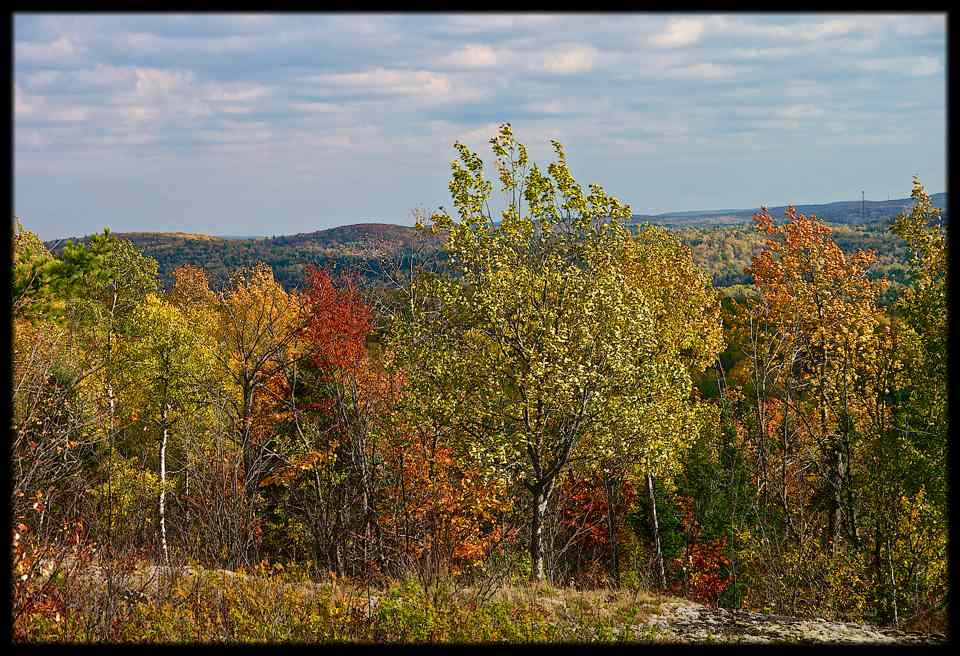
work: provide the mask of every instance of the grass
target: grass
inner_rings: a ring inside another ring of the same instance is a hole
[[[656,633],[640,625],[658,609],[662,599],[629,590],[578,590],[541,584],[507,586],[482,597],[477,589],[441,585],[426,591],[414,581],[396,582],[382,588],[369,588],[338,580],[313,581],[296,572],[262,571],[248,574],[206,570],[147,567],[128,573],[119,584],[122,593],[109,597],[102,572],[89,572],[70,581],[55,580],[45,609],[17,619],[14,640],[23,643],[52,642],[281,643],[363,642],[370,643],[603,642],[653,640]]]

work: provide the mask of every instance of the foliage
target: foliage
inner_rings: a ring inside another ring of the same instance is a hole
[[[831,226],[789,208],[783,221],[760,211],[753,233],[731,227],[675,231],[644,225],[627,228],[631,210],[597,185],[579,186],[558,143],[554,161],[541,171],[505,124],[491,141],[496,180],[488,180],[480,157],[459,143],[450,183],[454,212],[440,211],[419,232],[371,226],[246,243],[177,234],[178,254],[161,237],[100,235],[50,251],[15,218],[12,262],[11,553],[13,629],[17,641],[604,641],[626,639],[649,607],[637,603],[643,590],[670,591],[705,603],[930,631],[944,626],[948,585],[946,236],[939,211],[915,179],[912,211],[887,224]],[[367,271],[348,275],[308,265],[341,259],[345,252]],[[219,261],[208,267],[169,265],[199,254]],[[497,183],[506,209],[495,218],[488,208]],[[282,258],[274,270],[259,255]]]

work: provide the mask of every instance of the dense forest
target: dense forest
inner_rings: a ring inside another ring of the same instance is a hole
[[[152,246],[106,233],[52,252],[16,220],[13,245],[12,612],[16,640],[601,640],[613,619],[589,615],[588,632],[569,632],[534,601],[509,604],[496,591],[521,586],[672,595],[719,606],[937,631],[946,626],[947,540],[946,237],[938,211],[915,179],[912,209],[889,222],[836,227],[787,207],[782,217],[758,211],[750,228],[630,227],[631,209],[598,186],[576,183],[560,143],[547,169],[536,166],[506,124],[493,139],[493,179],[478,155],[459,143],[449,186],[455,212],[422,217],[415,230],[381,230],[392,247],[320,245],[304,236],[241,242],[183,237]],[[129,583],[146,564],[167,575],[149,591]],[[507,208],[494,218],[487,207],[496,185]],[[342,274],[326,266],[347,256],[363,262]],[[345,590],[364,590],[360,606],[344,601]]]
[[[167,290],[174,283],[174,270],[186,265],[198,266],[205,271],[212,288],[219,290],[228,286],[232,272],[261,262],[271,267],[278,282],[289,292],[304,285],[308,266],[357,275],[374,283],[380,278],[379,263],[385,254],[409,249],[419,240],[412,227],[384,224],[358,224],[302,234],[267,238],[232,239],[182,233],[120,233],[113,236],[132,242],[145,255],[157,261],[161,285]],[[749,225],[720,225],[681,224],[665,226],[692,250],[695,263],[710,274],[715,287],[722,289],[751,284],[750,274],[746,271],[752,259],[763,247],[764,238]],[[858,250],[874,250],[876,259],[868,274],[874,278],[885,277],[891,282],[890,296],[907,282],[909,257],[905,242],[889,230],[893,216],[862,225],[826,222],[833,230],[834,239],[845,253],[851,254]],[[59,256],[71,240],[57,240],[45,244],[52,254]],[[442,243],[436,238],[418,246],[429,246],[442,253]],[[91,237],[75,240],[89,247]],[[630,228],[635,231],[645,224],[633,222]]]

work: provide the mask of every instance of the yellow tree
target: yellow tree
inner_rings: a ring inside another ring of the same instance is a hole
[[[213,369],[213,355],[207,343],[177,308],[152,293],[132,314],[132,334],[120,342],[120,349],[125,365],[120,374],[126,399],[139,410],[138,414],[146,421],[156,424],[160,434],[158,465],[160,479],[158,505],[161,547],[164,561],[170,563],[167,540],[165,503],[167,488],[167,451],[171,428],[175,420],[204,404],[204,393]]]
[[[649,497],[661,583],[665,581],[659,535],[653,480],[656,476],[671,477],[679,464],[676,455],[694,443],[703,429],[716,429],[716,407],[694,399],[692,376],[700,373],[714,362],[723,345],[723,327],[720,315],[720,300],[710,281],[710,276],[694,263],[690,249],[663,228],[647,225],[639,228],[635,236],[625,244],[620,263],[630,285],[641,291],[648,305],[656,330],[647,337],[655,344],[654,357],[664,371],[671,371],[672,384],[655,391],[640,406],[627,409],[641,416],[634,433],[622,432],[623,422],[612,422],[610,431],[598,433],[591,465],[600,468],[607,492],[608,538],[611,545],[611,578],[617,583],[619,572],[614,510],[618,488],[624,480],[644,483]]]
[[[596,436],[613,434],[638,435],[649,400],[690,382],[682,366],[658,360],[657,323],[653,303],[639,286],[631,284],[621,262],[631,235],[622,222],[631,216],[630,208],[593,183],[587,192],[573,179],[561,144],[553,142],[556,159],[545,172],[529,162],[525,146],[516,142],[508,123],[491,142],[506,206],[497,224],[488,207],[494,184],[484,178],[482,160],[462,144],[455,144],[460,158],[452,163],[451,195],[460,220],[443,211],[432,216],[434,233],[442,234],[454,275],[424,277],[414,282],[420,303],[395,322],[391,345],[406,374],[408,402],[418,404],[423,416],[455,425],[460,450],[521,485],[529,501],[531,577],[545,578],[543,520],[558,477]],[[666,448],[660,458],[676,457]]]
[[[865,413],[864,366],[877,356],[883,312],[877,301],[886,281],[871,281],[866,274],[874,261],[873,252],[857,251],[848,257],[832,239],[830,228],[814,218],[798,214],[792,207],[787,210],[786,223],[777,226],[765,210],[754,217],[758,229],[770,236],[763,251],[755,257],[749,270],[760,296],[752,302],[752,317],[766,348],[754,350],[754,368],[763,369],[766,380],[763,404],[773,395],[781,396],[782,414],[776,422],[783,433],[783,474],[786,478],[787,435],[801,435],[814,442],[818,457],[808,464],[816,468],[825,487],[820,491],[827,498],[828,520],[824,538],[836,549],[844,538],[854,545],[858,544],[856,487],[852,479],[857,442],[862,432],[858,427]],[[790,526],[791,518],[786,499],[788,480],[780,481],[785,522]],[[763,434],[768,415],[759,422]]]
[[[271,467],[271,447],[274,420],[268,415],[258,417],[258,409],[264,405],[257,401],[270,391],[269,382],[304,358],[302,331],[309,317],[303,299],[295,292],[287,293],[275,279],[269,266],[261,263],[234,273],[230,288],[214,295],[205,286],[205,278],[194,271],[182,271],[173,292],[176,302],[199,311],[207,304],[212,304],[211,319],[206,327],[216,346],[214,353],[224,380],[233,426],[230,434],[240,455],[241,467],[234,471],[234,486],[246,503],[242,527],[232,548],[233,559],[249,562],[255,545],[258,489],[262,480]]]

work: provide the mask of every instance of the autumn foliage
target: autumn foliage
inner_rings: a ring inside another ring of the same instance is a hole
[[[455,212],[439,211],[428,230],[444,244],[444,260],[425,262],[414,248],[376,263],[376,282],[308,265],[300,287],[284,288],[266,264],[240,269],[219,288],[199,266],[182,267],[162,291],[155,262],[106,232],[55,257],[18,224],[14,246],[13,395],[11,432],[12,604],[15,636],[117,637],[136,624],[136,602],[118,593],[139,566],[273,572],[297,569],[326,586],[347,579],[367,593],[366,615],[395,628],[413,616],[386,592],[414,579],[434,603],[452,588],[465,592],[477,613],[491,590],[505,584],[650,589],[724,606],[922,629],[942,625],[947,595],[946,237],[940,217],[917,180],[914,210],[893,222],[892,233],[909,253],[910,285],[894,289],[879,275],[872,251],[843,251],[831,226],[790,208],[782,218],[758,212],[749,290],[720,293],[686,247],[666,229],[630,225],[631,209],[598,186],[577,184],[561,144],[554,144],[555,161],[540,170],[506,124],[490,142],[506,209],[490,216],[493,186],[478,155],[459,143],[450,182]],[[223,635],[241,634],[228,603],[253,603],[239,583],[218,598]],[[331,627],[360,626],[359,606],[338,606],[332,599],[320,612]],[[187,617],[181,608],[162,604],[162,617]],[[197,596],[170,588],[168,598],[199,600]],[[303,610],[282,593],[287,614]]]

